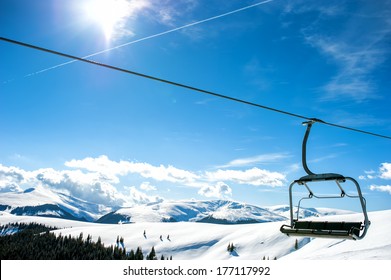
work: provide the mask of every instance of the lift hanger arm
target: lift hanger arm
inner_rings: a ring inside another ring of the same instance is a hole
[[[315,175],[309,168],[307,164],[306,153],[307,155],[307,141],[313,124],[317,122],[319,122],[323,123],[325,122],[319,119],[313,118],[310,120],[302,123],[302,124],[307,126],[307,128],[303,139],[302,146],[302,164],[305,171],[308,175]]]

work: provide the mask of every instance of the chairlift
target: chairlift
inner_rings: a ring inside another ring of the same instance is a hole
[[[299,179],[292,182],[289,187],[290,215],[290,225],[282,225],[280,229],[281,232],[289,236],[302,236],[357,240],[362,239],[366,234],[370,223],[366,209],[366,201],[362,194],[359,184],[354,178],[344,176],[339,174],[331,173],[315,174],[309,169],[306,160],[306,146],[312,125],[316,122],[322,122],[321,120],[315,119],[310,120],[302,123],[307,126],[302,145],[302,164],[304,169],[307,174]],[[303,200],[312,199],[314,198],[319,199],[348,198],[359,199],[361,206],[364,219],[363,221],[354,222],[340,221],[311,221],[306,219],[302,220],[299,219],[300,205]],[[318,182],[322,182],[323,181],[330,182],[334,181],[339,189],[340,191],[340,195],[332,195],[322,196],[315,194],[309,186],[309,183]],[[298,203],[296,217],[294,217],[294,209],[292,195],[293,188],[296,184],[304,187],[308,192],[308,196],[301,198]],[[357,195],[351,195],[345,192],[341,184],[347,181],[353,182],[357,190]]]

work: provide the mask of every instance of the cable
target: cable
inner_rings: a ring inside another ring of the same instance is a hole
[[[144,41],[158,37],[184,29],[190,27],[197,25],[214,20],[246,10],[275,1],[273,0],[268,0],[260,2],[247,6],[228,12],[191,23],[181,26],[165,31],[151,35],[138,39],[128,42],[100,51],[81,57],[86,59],[97,55],[111,51],[117,49],[130,45]],[[27,77],[42,73],[60,67],[76,62],[78,60],[72,60],[67,62],[63,63],[31,73],[24,76]]]
[[[0,37],[0,40],[25,47],[30,48],[49,53],[61,56],[91,64],[102,67],[121,72],[138,76],[152,80],[164,83],[194,91],[233,101],[236,102],[256,107],[286,115],[293,117],[300,118],[309,121],[313,121],[321,123],[327,125],[343,129],[357,132],[374,136],[391,140],[390,136],[383,135],[375,133],[357,129],[328,122],[313,118],[312,118],[267,106],[236,98],[224,95],[195,87],[172,81],[160,78],[137,72],[122,68],[90,60],[72,55],[44,48],[37,46],[14,40],[8,38]]]
[[[203,93],[237,102],[273,111],[291,116],[308,120],[311,120],[311,118],[288,112],[258,104],[251,102],[228,96],[205,90],[191,86],[183,84],[160,78],[125,69],[102,63],[71,55],[29,44],[2,37],[0,37],[0,40],[30,48],[46,52],[76,60],[99,66],[110,69],[134,75],[153,80],[172,85]]]

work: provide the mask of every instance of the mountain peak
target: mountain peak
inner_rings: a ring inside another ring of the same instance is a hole
[[[90,221],[94,221],[103,215],[113,210],[112,209],[104,206],[91,203],[81,200],[63,193],[58,192],[41,186],[29,188],[21,192],[9,192],[0,194],[0,209],[7,210],[9,213],[17,215],[27,215],[51,217],[57,217],[76,220]]]

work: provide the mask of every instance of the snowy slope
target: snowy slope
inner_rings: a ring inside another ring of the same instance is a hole
[[[23,192],[16,192],[0,193],[0,210],[3,211],[18,215],[22,215],[50,217],[55,217],[69,219],[90,221],[94,221],[102,215],[112,210],[104,206],[91,203],[45,188],[41,187],[27,189]]]
[[[282,221],[287,219],[266,209],[255,206],[232,201],[216,200],[214,201],[180,201],[162,202],[128,208],[123,208],[104,216],[97,221],[103,223],[116,223],[121,222],[125,223],[154,222],[183,222],[183,221],[212,223],[221,224],[256,223],[275,221]]]
[[[391,260],[391,228],[387,222],[391,220],[391,210],[375,212],[370,212],[369,217],[372,223],[365,238],[359,241],[345,241],[329,239],[319,239],[297,238],[300,245],[298,250],[294,250],[295,238],[286,236],[279,231],[280,226],[285,222],[276,222],[252,224],[223,225],[217,224],[180,222],[176,223],[148,223],[120,224],[104,224],[88,223],[52,218],[17,216],[6,213],[0,216],[0,224],[5,224],[11,222],[26,222],[33,221],[65,228],[54,232],[63,234],[77,236],[82,232],[86,236],[90,233],[95,241],[100,236],[103,242],[107,245],[115,244],[116,236],[123,236],[127,250],[136,249],[140,245],[146,255],[154,245],[157,256],[173,256],[173,260],[190,260],[194,259],[207,260],[258,260],[266,257],[287,260],[314,259],[332,260],[347,259],[382,259]],[[359,213],[342,217],[348,220],[359,220],[363,218]],[[236,248],[234,252],[228,253],[227,246],[232,242]],[[331,216],[327,219],[342,218],[335,216]],[[146,236],[142,235],[145,229]]]
[[[371,222],[367,235],[362,240],[356,241],[340,240],[314,239],[300,250],[293,252],[283,258],[289,260],[296,259],[307,259],[318,260],[330,259],[334,260],[351,259],[359,260],[366,259],[384,259],[391,260],[391,227],[388,222],[391,217],[391,210],[385,210],[387,211],[368,212],[369,218]],[[344,217],[347,221],[351,217],[358,217],[358,220],[362,220],[362,214],[355,215],[333,216],[328,217],[328,220],[339,220]]]

